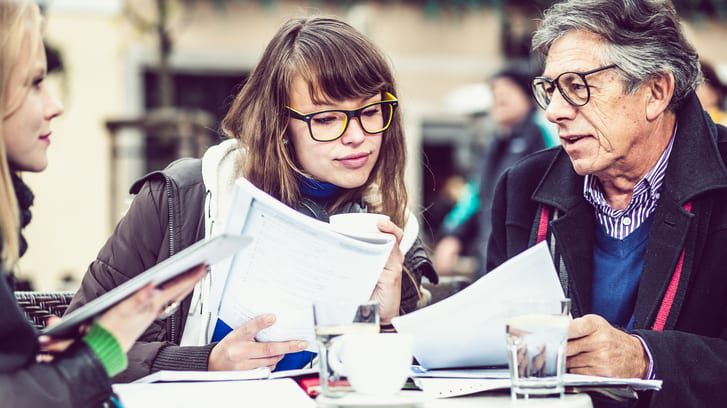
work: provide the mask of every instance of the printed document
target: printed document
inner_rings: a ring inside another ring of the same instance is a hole
[[[517,299],[559,300],[565,298],[546,243],[540,243],[507,261],[457,294],[420,310],[392,319],[398,332],[411,334],[414,339],[414,355],[421,366],[427,369],[506,365],[505,319],[508,302]]]
[[[220,296],[218,317],[233,329],[251,319],[264,313],[273,313],[278,318],[273,326],[260,332],[256,339],[264,341],[307,340],[309,351],[317,351],[313,327],[312,303],[317,302],[366,302],[371,295],[395,242],[393,235],[383,233],[379,239],[360,239],[335,232],[329,224],[299,213],[258,189],[242,177],[237,183],[225,232],[250,237],[253,241],[234,257],[218,295],[213,288],[212,296]]]

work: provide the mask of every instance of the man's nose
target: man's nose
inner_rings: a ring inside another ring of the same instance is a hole
[[[553,94],[551,100],[545,111],[547,119],[553,123],[558,123],[567,120],[572,120],[575,116],[577,109],[569,103],[563,96],[557,87]]]

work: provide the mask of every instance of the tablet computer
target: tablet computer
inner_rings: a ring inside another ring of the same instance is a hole
[[[131,295],[148,284],[159,285],[183,273],[196,265],[203,264],[211,265],[235,254],[241,250],[252,241],[251,238],[239,235],[221,234],[207,240],[200,241],[183,250],[81,307],[66,315],[60,320],[42,330],[42,334],[54,337],[74,337],[78,332],[77,328],[82,324],[92,319]]]

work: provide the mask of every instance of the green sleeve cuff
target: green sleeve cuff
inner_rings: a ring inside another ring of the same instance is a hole
[[[98,323],[94,322],[87,333],[83,338],[84,342],[92,349],[99,359],[109,376],[112,377],[126,369],[128,362],[126,355],[115,337]]]

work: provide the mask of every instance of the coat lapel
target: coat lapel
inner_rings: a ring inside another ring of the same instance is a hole
[[[691,275],[700,272],[692,270],[697,255],[695,251],[702,246],[696,239],[698,225],[709,225],[711,205],[699,196],[709,191],[727,188],[727,172],[716,145],[716,127],[703,111],[696,95],[692,94],[685,99],[684,105],[677,113],[677,132],[666,173],[660,199],[656,210],[648,244],[634,312],[635,319],[634,326],[638,328],[650,328],[653,324],[682,252],[685,249],[685,256],[675,298],[669,311],[666,329],[673,327],[678,317]],[[693,206],[691,212],[687,212],[683,207],[689,201]]]
[[[572,299],[574,312],[579,315],[590,314],[592,299],[593,261],[593,251],[596,225],[593,208],[585,201],[575,207],[553,222],[552,228],[557,244],[557,249],[562,257],[569,277],[569,295]]]
[[[532,196],[533,200],[557,209],[560,214],[559,218],[551,223],[551,228],[557,243],[556,248],[562,258],[569,276],[569,295],[572,299],[574,312],[580,315],[588,313],[591,309],[592,291],[593,253],[596,223],[593,209],[583,197],[583,178],[575,173],[569,158],[564,151],[560,150],[538,186]]]
[[[665,189],[655,212],[644,260],[644,266],[639,285],[637,298],[634,311],[634,328],[650,328],[655,318],[664,295],[671,279],[680,256],[685,245],[688,231],[692,221],[693,215],[684,210],[676,201],[669,190]],[[688,263],[684,263],[678,288],[682,294],[685,290],[691,270]],[[670,320],[679,313],[681,302],[674,302],[670,311]]]

